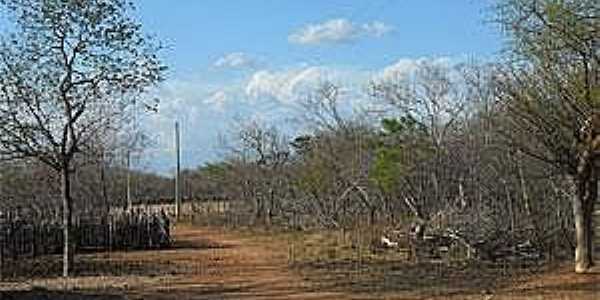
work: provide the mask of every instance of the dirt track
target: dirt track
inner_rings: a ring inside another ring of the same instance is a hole
[[[163,286],[145,286],[141,289],[135,289],[127,294],[132,299],[289,299],[339,299],[341,295],[318,292],[314,292],[304,283],[303,279],[289,270],[287,260],[287,248],[277,247],[281,245],[265,245],[228,234],[216,229],[202,229],[182,228],[177,231],[176,237],[178,249],[173,251],[163,251],[153,259],[168,259],[181,266],[186,265],[191,270],[190,275],[182,276],[175,276],[167,280]]]
[[[133,266],[139,270],[128,275],[108,275],[101,278],[84,276],[63,282],[59,279],[31,282],[26,289],[38,286],[38,291],[20,292],[0,292],[0,299],[56,299],[75,300],[82,299],[105,300],[144,299],[154,300],[163,299],[238,299],[247,300],[270,299],[595,299],[600,299],[600,273],[585,275],[573,275],[569,266],[550,273],[534,276],[497,289],[490,289],[476,284],[467,292],[432,292],[432,285],[418,284],[420,280],[403,269],[399,273],[386,275],[385,280],[392,280],[385,290],[369,287],[355,288],[374,284],[365,277],[331,279],[332,272],[292,269],[288,263],[288,250],[286,241],[264,239],[259,236],[228,232],[213,228],[196,228],[181,226],[175,230],[176,245],[174,249],[162,251],[142,251],[83,256],[82,260],[110,270],[119,265],[128,265],[127,270]],[[351,288],[333,288],[332,281],[354,281]],[[65,294],[47,291],[64,288],[66,283],[68,289],[84,291]],[[399,284],[403,278],[415,279],[415,284]]]

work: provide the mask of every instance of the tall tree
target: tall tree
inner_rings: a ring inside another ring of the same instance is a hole
[[[600,158],[600,89],[599,84],[600,30],[598,1],[589,0],[542,0],[536,1],[514,0],[500,0],[498,7],[498,18],[511,40],[511,60],[506,68],[498,73],[496,82],[497,94],[507,113],[505,132],[511,144],[527,154],[548,163],[570,178],[576,195],[572,201],[576,231],[575,271],[579,273],[586,272],[593,264],[593,248],[592,215],[597,196],[600,173],[597,166]]]
[[[131,15],[132,3],[126,0],[0,0],[0,6],[9,13],[16,26],[13,34],[3,36],[0,43],[0,154],[3,159],[35,158],[49,166],[60,174],[62,195],[64,237],[63,276],[68,276],[73,254],[72,249],[71,219],[73,199],[71,189],[76,157],[93,151],[101,136],[114,131],[134,99],[162,79],[165,69],[157,55],[160,47],[155,41],[142,33],[141,26]]]
[[[448,140],[464,111],[465,106],[464,89],[464,80],[460,75],[460,66],[452,65],[444,61],[432,60],[425,60],[415,63],[415,71],[378,81],[373,82],[371,92],[374,98],[389,104],[394,112],[400,114],[400,120],[393,122],[388,121],[388,126],[395,124],[395,128],[388,133],[406,141],[397,142],[396,147],[404,144],[406,149],[403,159],[411,156],[411,162],[404,162],[404,168],[411,164],[424,172],[413,180],[404,179],[407,189],[411,191],[410,197],[405,197],[405,203],[423,226],[428,222],[429,216],[437,212],[450,193],[450,184],[442,184],[448,181],[449,174],[444,160],[446,156]],[[413,171],[408,173],[415,174],[420,172]],[[401,135],[410,135],[408,138]]]

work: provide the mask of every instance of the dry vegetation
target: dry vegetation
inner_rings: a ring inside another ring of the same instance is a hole
[[[575,275],[563,266],[546,266],[536,269],[505,265],[490,265],[441,261],[410,262],[402,254],[391,252],[373,253],[365,242],[360,251],[352,243],[359,231],[347,231],[344,238],[340,232],[285,232],[251,229],[226,230],[218,227],[201,227],[181,224],[175,231],[176,241],[174,249],[158,251],[142,251],[79,255],[74,277],[67,280],[43,276],[18,283],[2,283],[2,295],[60,295],[66,288],[73,297],[63,299],[485,299],[489,295],[494,295],[494,299],[595,299],[600,291],[600,272],[586,275]],[[23,266],[33,267],[32,261],[24,261]],[[54,274],[60,274],[60,265],[56,264]]]
[[[174,188],[171,178],[131,171],[131,154],[144,146],[144,135],[137,130],[137,104],[155,112],[157,103],[140,100],[165,76],[160,42],[145,34],[139,21],[131,17],[127,0],[81,1],[0,0],[0,6],[14,17],[16,34],[0,35],[0,213],[43,222],[49,218],[62,221],[53,236],[63,238],[47,256],[20,259],[13,250],[11,262],[1,259],[3,298],[189,299],[599,299],[600,274],[594,266],[594,224],[600,177],[600,50],[597,0],[496,0],[494,14],[508,41],[506,55],[494,62],[459,63],[420,58],[409,73],[365,82],[365,95],[381,112],[348,110],[346,87],[324,81],[297,101],[302,131],[249,119],[234,123],[231,133],[223,136],[221,159],[185,172],[182,182],[177,165],[176,197],[185,199],[179,222],[173,230],[175,242],[171,249],[77,253],[78,236],[86,236],[74,221],[84,214],[94,215],[153,204],[155,210],[175,211],[165,198]],[[113,225],[108,226],[108,249],[113,249]],[[575,276],[564,265],[574,257]],[[125,235],[134,231],[127,227],[114,235]],[[149,235],[153,223],[141,222]],[[118,238],[127,249],[133,242]],[[7,235],[18,238],[12,225]]]

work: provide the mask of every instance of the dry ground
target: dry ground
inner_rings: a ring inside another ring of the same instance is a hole
[[[368,249],[355,249],[342,242],[329,243],[336,238],[318,233],[309,234],[272,233],[241,231],[226,231],[218,228],[179,226],[175,231],[175,249],[159,251],[142,251],[79,255],[75,278],[68,281],[57,279],[39,279],[0,284],[0,299],[88,299],[101,300],[148,299],[152,300],[165,299],[343,299],[585,299],[600,299],[600,272],[584,275],[573,275],[570,266],[555,267],[550,270],[539,269],[534,273],[529,269],[496,268],[480,265],[447,264],[442,262],[408,263],[399,256],[371,255]],[[18,279],[20,275],[38,271],[43,262],[24,261],[20,266],[12,270],[14,277]],[[60,260],[52,258],[55,262],[38,276],[46,278],[59,272]]]

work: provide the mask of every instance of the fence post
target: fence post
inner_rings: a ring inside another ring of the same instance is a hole
[[[108,242],[109,252],[112,251],[113,247],[113,220],[112,216],[109,216],[108,219]]]
[[[37,224],[33,224],[32,229],[32,258],[35,258],[37,254],[37,240],[38,242],[37,235],[37,230],[38,226]]]
[[[4,278],[3,273],[4,275],[3,269],[4,271],[4,252],[6,237],[5,233],[5,229],[4,225],[5,225],[4,223],[2,227],[2,231],[1,235],[2,239],[0,241],[0,281],[3,281]]]
[[[10,225],[10,234],[12,245],[11,253],[13,261],[15,261],[17,257],[17,251],[16,253],[17,245],[17,241],[16,237],[17,237],[15,230],[14,222],[11,218]]]
[[[150,214],[148,214],[146,221],[147,239],[147,247],[145,248],[152,248],[153,245],[152,240],[153,238],[151,228],[152,221],[151,223],[152,218]]]

